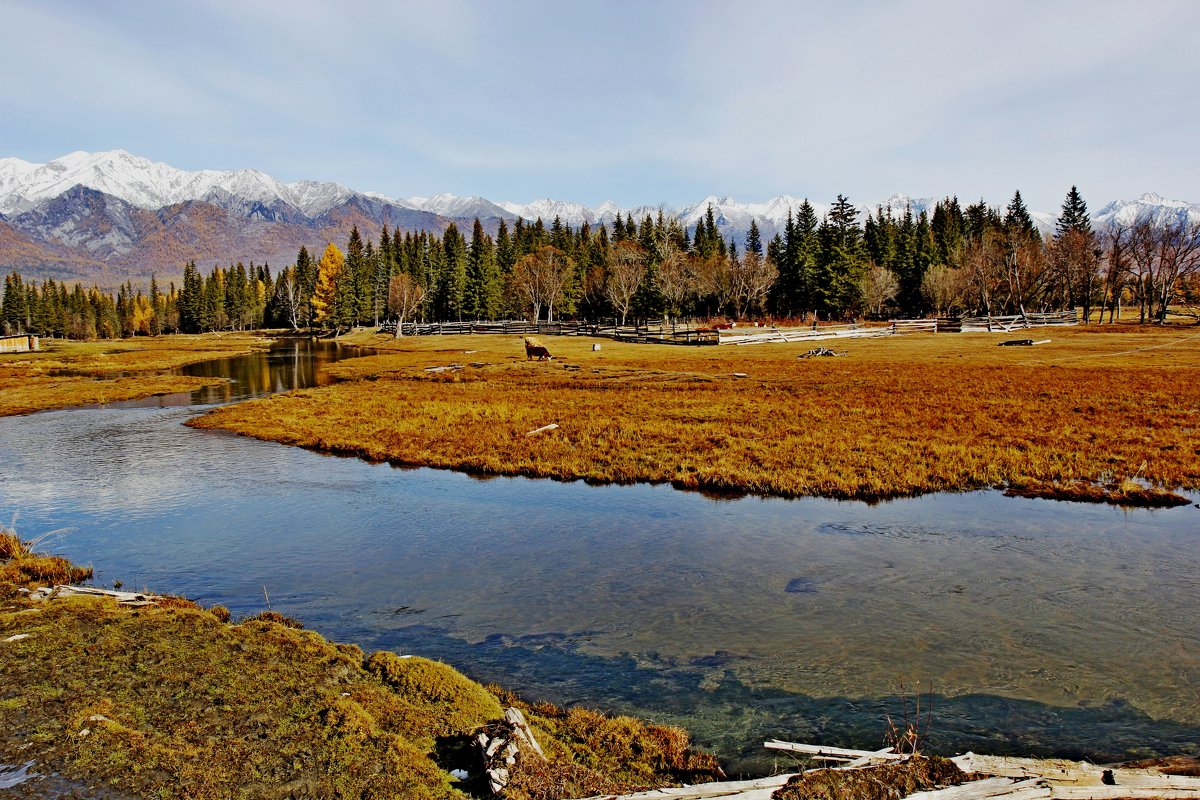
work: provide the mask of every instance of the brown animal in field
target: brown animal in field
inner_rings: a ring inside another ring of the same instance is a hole
[[[552,357],[547,348],[538,341],[530,337],[525,339],[524,342],[527,358],[527,360],[532,360],[536,357],[540,361],[542,360],[551,361]]]

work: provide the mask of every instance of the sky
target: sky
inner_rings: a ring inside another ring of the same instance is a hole
[[[784,193],[826,203],[839,193],[872,204],[898,192],[915,197],[951,195],[1003,205],[1019,189],[1031,209],[1056,211],[1074,183],[1093,209],[1152,190],[1168,198],[1200,202],[1200,105],[1193,99],[1200,68],[1195,48],[1200,2],[971,2],[932,0],[908,2],[560,1],[284,2],[0,0],[0,154],[41,163],[70,152],[121,149],[186,170],[256,168],[284,180],[327,180],[397,198],[449,193],[523,202],[545,197],[588,203],[687,205],[712,194],[755,203]]]

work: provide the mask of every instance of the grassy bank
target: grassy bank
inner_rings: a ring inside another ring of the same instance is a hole
[[[1126,498],[1137,495],[1137,486],[1200,489],[1200,385],[1191,376],[1200,360],[1200,337],[1194,329],[1089,328],[1047,330],[1051,343],[1029,348],[996,347],[1003,336],[985,334],[923,335],[832,343],[846,358],[799,358],[812,344],[693,348],[603,342],[595,353],[592,340],[546,337],[554,362],[527,362],[519,337],[478,336],[406,338],[361,335],[356,342],[385,349],[384,353],[335,365],[342,383],[220,409],[191,423],[324,451],[399,463],[490,473],[613,482],[669,482],[681,488],[794,496],[877,499],[935,491],[1073,484],[1120,487]],[[551,422],[559,428],[529,437],[525,434]],[[453,364],[463,368],[430,373],[426,368]]]
[[[232,624],[223,608],[206,610],[174,597],[157,606],[126,608],[107,598],[79,596],[38,602],[27,599],[18,589],[87,576],[64,561],[31,554],[11,533],[0,532],[0,763],[35,762],[34,773],[52,773],[140,797],[237,798],[456,798],[485,795],[480,780],[456,781],[448,771],[457,767],[481,774],[466,737],[502,717],[502,703],[521,705],[550,760],[545,764],[519,759],[509,797],[553,798],[709,779],[716,773],[714,758],[692,752],[683,731],[593,712],[523,704],[500,690],[473,682],[446,664],[379,651],[367,657],[357,646],[334,644],[271,613]]]
[[[268,340],[250,334],[205,335],[148,337],[90,342],[42,340],[43,349],[38,352],[0,355],[0,416],[28,413],[49,409],[135,399],[164,394],[191,391],[214,382],[210,379],[158,374],[187,364],[245,353],[264,346]]]

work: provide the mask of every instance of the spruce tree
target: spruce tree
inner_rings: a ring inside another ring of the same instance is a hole
[[[1014,195],[1007,208],[1004,220],[1004,227],[1010,236],[1024,236],[1040,238],[1038,234],[1032,218],[1025,205],[1018,190]]]
[[[744,248],[747,253],[751,253],[759,257],[763,256],[763,250],[760,231],[756,223],[756,220],[752,219],[749,230],[747,232],[744,243]]]
[[[1092,234],[1092,226],[1086,203],[1081,196],[1076,186],[1073,185],[1065,198],[1057,224],[1057,238],[1061,238],[1067,231],[1076,231],[1083,234]]]

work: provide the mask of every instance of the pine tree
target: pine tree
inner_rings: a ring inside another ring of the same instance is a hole
[[[1018,190],[1014,195],[1007,208],[1004,220],[1004,226],[1010,237],[1021,236],[1027,236],[1031,238],[1040,238],[1033,221],[1024,203]]]
[[[1092,226],[1086,203],[1082,198],[1076,186],[1073,185],[1065,198],[1057,224],[1057,233],[1056,238],[1061,238],[1067,231],[1076,231],[1083,234],[1092,234]]]
[[[935,206],[930,226],[934,241],[933,259],[940,264],[951,264],[957,259],[962,247],[966,226],[962,210],[956,196],[938,202]]]
[[[503,276],[511,273],[516,261],[515,253],[511,239],[510,239],[506,222],[502,219],[499,225],[495,246],[495,254],[498,268]]]
[[[845,196],[839,194],[820,230],[820,251],[815,278],[812,285],[815,306],[817,310],[836,315],[849,311],[858,301],[861,282],[867,267],[867,262],[862,243],[862,231],[856,222],[858,212]]]
[[[312,303],[317,281],[318,271],[317,265],[312,259],[306,247],[302,245],[298,252],[295,267],[295,278],[297,285],[298,303],[300,307],[297,311],[298,323],[306,327],[312,327],[315,323],[315,309]]]
[[[9,333],[20,333],[25,331],[27,312],[27,298],[19,272],[13,271],[10,275],[6,276],[3,302],[0,311],[2,315],[4,328]]]
[[[750,227],[746,235],[744,244],[746,253],[753,253],[755,256],[762,257],[763,251],[760,232],[755,220],[752,219]]]
[[[162,331],[163,313],[165,310],[165,303],[156,280],[156,276],[152,275],[150,286],[150,292],[149,299],[151,307],[151,315],[149,325],[149,332],[151,336],[156,336],[160,335]]]
[[[474,223],[471,242],[468,249],[464,309],[467,314],[476,319],[491,319],[499,315],[501,293],[500,276],[492,241],[484,232],[480,221],[477,217]]]
[[[371,266],[368,262],[364,243],[356,226],[354,226],[349,236],[345,253],[343,297],[338,309],[335,324],[353,327],[373,315]]]

